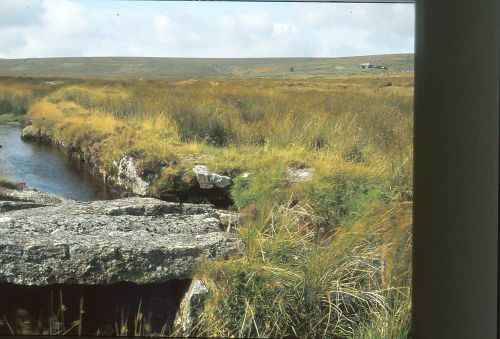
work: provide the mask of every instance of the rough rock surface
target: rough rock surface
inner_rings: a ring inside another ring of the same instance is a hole
[[[63,198],[50,193],[40,192],[30,188],[18,189],[9,189],[0,187],[0,212],[5,212],[15,210],[24,209],[47,206],[56,205],[69,200]]]
[[[287,181],[292,183],[297,182],[304,182],[312,180],[312,178],[314,174],[314,168],[288,168],[286,169]]]
[[[174,330],[177,336],[190,336],[193,326],[198,319],[203,310],[206,299],[209,293],[208,287],[201,281],[196,279],[191,282],[191,285],[182,300],[174,322]]]
[[[31,125],[24,127],[21,133],[21,139],[25,140],[32,139],[36,139],[41,137],[40,133],[39,132],[34,126]]]
[[[223,189],[228,187],[232,184],[232,180],[230,177],[221,175],[214,173],[210,173],[207,166],[203,165],[196,165],[193,169],[196,175],[197,180],[201,189],[207,189],[218,188]]]
[[[208,205],[182,204],[170,203],[155,199],[138,197],[108,201],[80,202],[65,200],[56,201],[50,197],[45,201],[49,206],[0,213],[0,282],[30,285],[43,285],[55,283],[104,284],[126,281],[138,283],[164,282],[173,279],[187,279],[192,277],[198,258],[216,259],[223,258],[238,251],[243,245],[239,239],[221,230],[221,222],[215,209]]]
[[[132,157],[124,156],[119,162],[114,164],[118,167],[118,173],[115,179],[117,185],[123,187],[132,192],[138,195],[143,196],[147,195],[147,191],[150,185],[150,183],[139,176],[137,172],[135,161]]]
[[[229,232],[234,229],[243,224],[244,221],[246,216],[245,214],[231,211],[223,210],[217,210],[218,215],[222,225],[226,231],[227,232]]]

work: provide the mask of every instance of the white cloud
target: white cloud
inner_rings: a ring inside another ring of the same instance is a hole
[[[44,24],[44,28],[49,30],[51,33],[68,35],[78,33],[87,30],[91,27],[93,19],[91,20],[95,15],[86,11],[82,5],[65,0],[61,1],[45,0],[43,3],[43,7],[45,11],[42,16],[42,19]]]
[[[294,34],[297,32],[297,29],[295,25],[279,23],[274,23],[273,26],[273,34],[279,36]]]
[[[163,15],[158,15],[153,17],[154,39],[160,44],[172,44],[176,41],[175,37],[173,33],[173,28],[170,20],[167,16]]]
[[[240,26],[240,27],[248,30],[256,34],[267,31],[271,28],[273,23],[272,21],[272,17],[270,13],[264,10],[256,10],[254,11],[240,13],[236,15],[236,19]]]
[[[302,4],[296,7],[296,11],[302,14],[297,16],[301,26],[309,30],[327,30],[331,38],[331,43],[336,42],[337,45],[347,46],[357,54],[375,54],[413,52],[414,30],[414,6],[409,4],[337,4],[333,6],[329,4],[319,4],[315,6],[309,6]]]
[[[73,0],[59,0],[31,1],[23,0],[11,5],[0,2],[0,57],[9,58],[75,56],[169,56],[192,57],[265,57],[288,56],[335,56],[408,52],[413,52],[413,5],[373,4],[291,4],[191,3],[143,3],[139,5],[118,1],[80,2]]]

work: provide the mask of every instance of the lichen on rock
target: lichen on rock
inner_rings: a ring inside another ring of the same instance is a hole
[[[201,280],[196,279],[191,282],[191,284],[189,288],[182,300],[174,322],[174,330],[176,335],[183,336],[190,336],[194,325],[195,325],[205,305],[206,300],[209,294],[209,291],[207,287]]]
[[[37,129],[32,125],[27,125],[29,126],[24,127],[21,133],[21,139],[25,140],[36,139],[41,137],[39,130]]]
[[[312,180],[315,170],[314,168],[294,168],[288,167],[290,168],[286,168],[286,176],[287,180],[289,183],[302,182],[306,182]]]
[[[197,165],[192,169],[196,175],[197,180],[200,188],[205,189],[209,189],[216,188],[223,189],[227,188],[231,185],[233,181],[230,177],[221,175],[214,173],[210,173],[207,166],[203,165]]]
[[[123,187],[137,195],[143,196],[147,195],[150,182],[146,181],[139,175],[136,167],[136,163],[135,159],[129,156],[125,156],[117,163],[115,162],[118,172],[114,180],[118,186]]]
[[[65,284],[110,284],[118,282],[150,283],[163,282],[175,279],[189,279],[194,274],[197,262],[201,257],[209,260],[223,259],[240,251],[242,244],[240,239],[223,231],[218,213],[211,205],[170,203],[155,199],[135,197],[108,201],[80,202],[68,200],[48,201],[46,206],[0,213],[0,282],[28,285]]]

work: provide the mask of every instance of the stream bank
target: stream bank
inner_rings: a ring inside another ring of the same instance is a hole
[[[21,140],[34,142],[38,144],[44,144],[57,149],[79,163],[82,168],[102,184],[111,195],[116,197],[139,196],[153,196],[162,200],[176,202],[209,203],[220,209],[228,209],[234,204],[229,191],[232,181],[230,177],[214,173],[210,173],[205,165],[197,165],[192,168],[194,174],[188,184],[184,182],[173,183],[173,187],[158,194],[152,194],[150,189],[154,182],[159,177],[162,165],[156,166],[155,170],[144,170],[142,160],[134,154],[125,155],[113,162],[113,169],[105,170],[99,162],[99,158],[88,155],[79,148],[69,148],[63,142],[52,135],[47,135],[41,130],[36,128],[32,125],[27,125],[20,134]]]

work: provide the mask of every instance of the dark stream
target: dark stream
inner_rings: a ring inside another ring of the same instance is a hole
[[[85,170],[82,163],[64,154],[54,147],[45,143],[33,141],[21,141],[21,127],[14,125],[0,125],[0,174],[17,183],[24,182],[29,186],[40,191],[49,192],[67,198],[81,201],[106,200],[116,197],[106,187]]]

